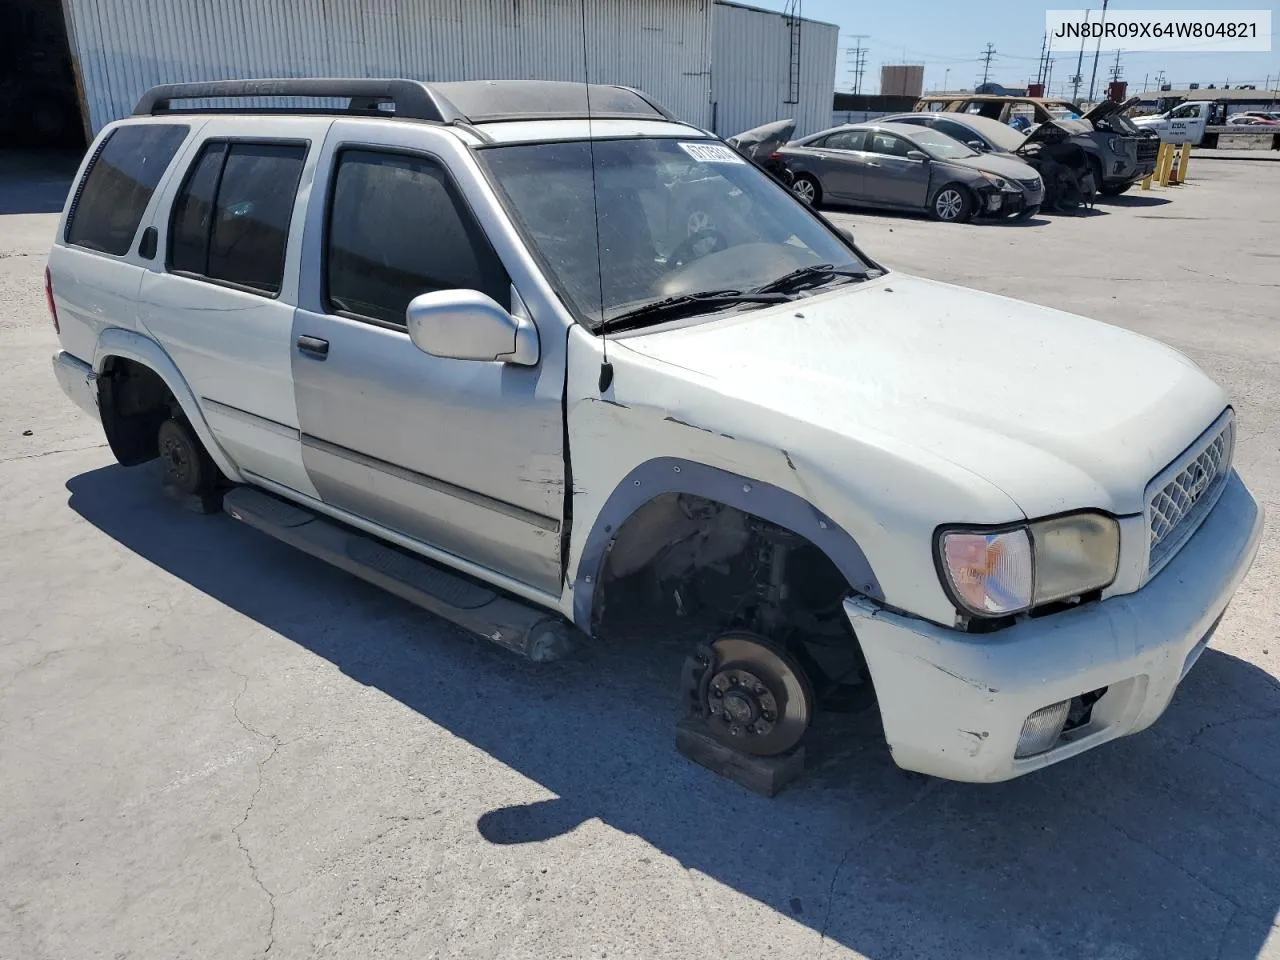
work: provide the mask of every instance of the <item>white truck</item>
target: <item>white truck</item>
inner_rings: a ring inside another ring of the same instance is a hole
[[[1142,129],[1156,131],[1160,136],[1162,143],[1179,144],[1189,143],[1195,146],[1214,148],[1219,147],[1219,139],[1224,135],[1270,138],[1269,149],[1280,149],[1280,128],[1258,128],[1227,125],[1228,104],[1222,101],[1185,101],[1162,114],[1131,118],[1133,123]]]

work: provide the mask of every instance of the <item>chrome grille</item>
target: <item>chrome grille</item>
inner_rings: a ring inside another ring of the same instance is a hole
[[[1153,574],[1166,563],[1195,531],[1216,502],[1230,470],[1234,443],[1234,424],[1229,411],[1224,422],[1215,424],[1201,441],[1163,473],[1149,489],[1147,504],[1147,515],[1150,541],[1149,556],[1149,576]]]

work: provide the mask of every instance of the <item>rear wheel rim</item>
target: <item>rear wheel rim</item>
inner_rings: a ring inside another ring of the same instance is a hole
[[[801,178],[794,181],[792,189],[799,198],[806,203],[813,204],[815,197],[815,187],[811,180]]]
[[[959,217],[964,205],[964,199],[956,189],[949,188],[941,191],[935,202],[935,208],[940,219],[950,221]]]

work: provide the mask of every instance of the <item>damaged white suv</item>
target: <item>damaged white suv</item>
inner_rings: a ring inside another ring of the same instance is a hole
[[[626,88],[549,83],[291,80],[182,85],[149,91],[133,117],[105,128],[85,159],[49,258],[49,297],[62,344],[53,366],[66,393],[101,420],[114,454],[126,466],[161,456],[170,487],[362,576],[537,660],[562,654],[575,638],[641,630],[690,638],[684,682],[693,719],[732,750],[765,758],[790,755],[823,704],[872,690],[897,764],[944,778],[993,782],[1022,774],[1153,723],[1204,647],[1256,551],[1263,513],[1232,468],[1234,418],[1223,391],[1178,352],[1127,331],[1057,311],[887,271],[737,152]],[[323,97],[317,110],[181,111],[210,97]]]

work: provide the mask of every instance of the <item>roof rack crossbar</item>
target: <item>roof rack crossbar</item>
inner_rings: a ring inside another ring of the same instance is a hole
[[[157,85],[144,93],[133,110],[134,116],[156,115],[172,112],[225,112],[224,108],[172,111],[170,105],[176,100],[282,97],[325,98],[348,98],[351,104],[346,110],[309,112],[332,112],[377,113],[396,118],[444,122],[464,120],[447,101],[437,97],[425,83],[406,79],[334,78],[282,78],[271,79],[228,80]],[[392,103],[394,112],[383,111],[379,104]],[[297,108],[279,108],[280,113],[297,113]],[[278,112],[273,110],[265,111],[260,108],[244,112]]]

